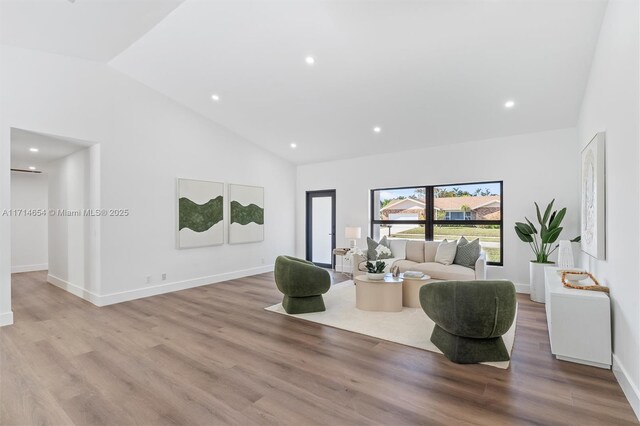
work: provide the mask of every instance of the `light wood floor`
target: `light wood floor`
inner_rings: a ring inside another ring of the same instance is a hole
[[[147,424],[389,424],[635,424],[636,420],[611,371],[554,360],[550,353],[543,307],[521,296],[513,360],[509,371],[480,365],[459,366],[436,354],[268,312],[262,309],[281,300],[271,273],[100,308],[45,283],[44,272],[13,275],[14,326],[0,328],[0,425],[47,424]]]

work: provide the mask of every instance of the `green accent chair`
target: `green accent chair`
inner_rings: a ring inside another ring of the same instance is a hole
[[[426,314],[436,323],[430,339],[444,354],[452,362],[463,364],[485,362],[506,361],[510,359],[502,337],[512,326],[516,311],[516,293],[514,284],[509,281],[444,281],[431,283],[421,287],[419,295],[421,305]]]
[[[284,295],[282,304],[286,312],[290,314],[297,314],[326,311],[322,295],[328,291],[331,283],[331,279],[328,271],[316,266],[311,262],[301,259],[289,256],[278,256],[275,263],[275,279],[277,287]]]

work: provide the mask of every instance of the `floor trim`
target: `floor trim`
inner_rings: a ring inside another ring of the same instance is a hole
[[[263,266],[197,278],[158,285],[100,296],[97,306],[104,306],[156,295],[197,287],[240,278],[273,271],[274,265]]]
[[[514,284],[516,288],[516,292],[519,293],[526,294],[530,294],[530,286],[529,284],[515,283]]]
[[[275,265],[267,265],[258,267],[180,281],[141,288],[127,291],[119,292],[103,295],[96,294],[76,285],[56,277],[49,274],[47,277],[48,282],[68,292],[84,299],[100,307],[128,301],[172,292],[245,277],[273,271]]]
[[[13,311],[8,311],[10,312],[0,313],[0,327],[5,326],[12,325],[14,321],[13,320]]]
[[[626,370],[616,355],[613,353],[613,365],[612,369],[615,376],[639,421],[640,421],[640,392],[633,382],[630,378]]]
[[[42,264],[24,265],[12,266],[11,269],[11,273],[19,273],[30,272],[47,270],[48,269],[48,265],[49,264],[46,263]]]
[[[98,304],[100,296],[81,287],[77,285],[49,274],[47,276],[47,282],[72,294],[88,301],[96,305]]]

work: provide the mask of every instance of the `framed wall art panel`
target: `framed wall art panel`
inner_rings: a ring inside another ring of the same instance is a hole
[[[228,232],[230,244],[259,242],[264,240],[264,188],[262,187],[234,184],[228,184],[229,213],[229,227]]]
[[[605,136],[604,131],[596,134],[582,152],[581,183],[581,247],[584,252],[593,257],[602,260],[606,258],[605,216],[606,212],[605,181]]]
[[[178,178],[177,183],[178,212],[177,235],[177,248],[190,248],[224,244],[224,183]]]

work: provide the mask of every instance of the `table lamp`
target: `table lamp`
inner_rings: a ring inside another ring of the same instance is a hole
[[[356,246],[356,239],[362,238],[361,237],[361,227],[346,227],[345,230],[345,237],[350,240],[350,248],[355,248]]]

